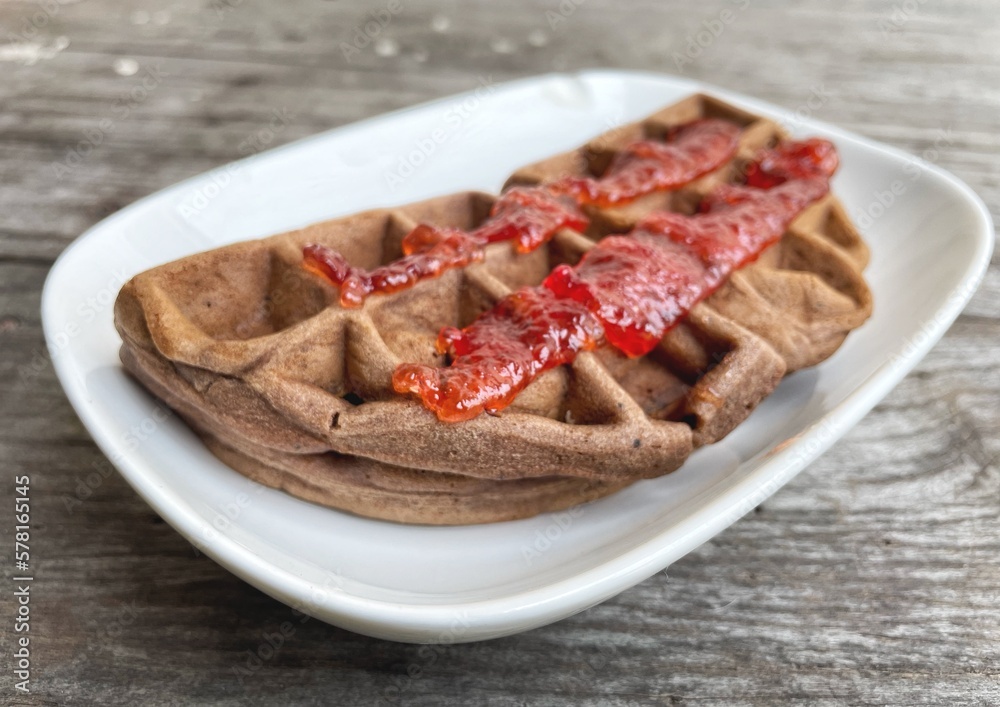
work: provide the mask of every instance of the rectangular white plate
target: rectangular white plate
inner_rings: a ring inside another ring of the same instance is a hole
[[[987,266],[993,245],[993,225],[980,199],[956,177],[905,153],[762,102],[688,80],[629,72],[592,71],[576,75],[550,75],[492,87],[349,125],[210,172],[143,199],[90,229],[62,254],[46,282],[42,309],[45,334],[62,386],[95,440],[139,494],[172,526],[225,567],[273,597],[331,623],[365,634],[411,642],[470,641],[511,634],[557,620],[609,598],[660,570],[712,537],[769,496],[833,443],[883,397],[938,340],[971,296]],[[792,376],[725,441],[699,451],[675,474],[637,484],[614,496],[571,512],[485,526],[445,528],[408,526],[370,520],[316,506],[249,481],[214,458],[189,430],[127,376],[118,361],[119,339],[112,325],[112,303],[125,279],[150,267],[202,250],[377,206],[394,205],[460,190],[497,190],[516,167],[571,148],[619,123],[633,121],[699,90],[779,120],[796,133],[826,136],[838,145],[843,163],[833,187],[861,226],[873,253],[867,276],[874,291],[875,314],[828,362]]]

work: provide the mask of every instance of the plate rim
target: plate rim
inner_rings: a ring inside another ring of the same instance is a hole
[[[589,608],[657,573],[719,533],[784,485],[837,441],[899,383],[942,337],[970,300],[989,266],[995,239],[993,221],[983,200],[964,182],[935,164],[920,160],[921,166],[946,182],[976,214],[975,250],[955,289],[959,296],[945,298],[918,342],[905,342],[840,402],[797,435],[795,443],[773,454],[729,488],[637,546],[587,570],[562,577],[541,586],[480,600],[441,604],[403,604],[320,587],[271,562],[229,536],[217,532],[210,544],[197,540],[212,526],[169,487],[157,487],[149,472],[156,473],[139,451],[122,453],[119,442],[89,413],[86,388],[73,380],[72,356],[61,355],[54,344],[57,298],[63,269],[70,268],[75,252],[86,239],[168,192],[190,186],[224,164],[150,194],[87,229],[61,252],[47,275],[41,298],[42,327],[53,368],[62,387],[89,434],[134,490],[173,528],[227,570],[283,603],[303,606],[303,598],[323,592],[323,602],[305,602],[304,613],[359,633],[404,642],[445,643],[473,641],[513,634],[551,622]],[[632,79],[651,79],[679,89],[710,94],[768,116],[781,116],[789,111],[773,104],[700,81],[649,71],[594,69],[576,72],[543,74],[498,84],[499,89],[561,77],[585,80],[590,76]],[[302,138],[230,165],[270,156],[325,135],[460,98],[472,92],[463,92],[374,116]],[[915,159],[910,153],[810,117],[802,125],[819,127],[836,137],[897,158]]]

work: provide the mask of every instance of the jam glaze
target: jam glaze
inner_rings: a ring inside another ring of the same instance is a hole
[[[701,119],[675,128],[667,133],[667,141],[641,140],[630,144],[616,154],[607,171],[598,179],[587,177],[564,177],[545,186],[554,193],[571,195],[580,205],[592,205],[605,208],[625,205],[653,192],[673,190],[683,186],[719,167],[736,153],[740,130],[733,122],[716,119]]]
[[[345,307],[360,307],[371,292],[391,293],[409,288],[421,280],[437,277],[446,270],[465,266],[483,260],[484,252],[480,244],[466,233],[457,229],[435,229],[422,225],[406,236],[420,242],[422,250],[418,253],[408,254],[388,264],[380,266],[370,272],[351,265],[337,252],[320,245],[307,245],[303,251],[303,266],[306,270],[322,277],[339,286],[341,305]]]
[[[491,243],[510,241],[517,253],[531,252],[548,241],[561,229],[585,230],[590,222],[580,207],[624,205],[653,192],[676,189],[718,168],[732,158],[737,150],[740,128],[733,123],[718,119],[702,119],[677,127],[668,133],[666,142],[643,140],[628,145],[621,151],[601,177],[568,177],[540,186],[510,188],[498,197],[487,220],[470,232],[421,224],[402,240],[403,257],[369,271],[349,264],[339,253],[322,245],[310,244],[303,249],[303,267],[340,288],[340,302],[343,307],[360,307],[371,293],[392,293],[411,287],[422,280],[440,276],[446,270],[463,267],[484,258],[484,248]]]
[[[603,238],[574,266],[558,265],[538,287],[525,287],[507,296],[464,329],[444,328],[437,341],[438,353],[448,353],[452,363],[447,368],[402,363],[392,375],[395,392],[414,395],[443,422],[470,420],[483,412],[497,414],[544,371],[573,361],[578,354],[608,343],[630,357],[644,356],[699,302],[716,290],[734,270],[754,261],[766,247],[778,241],[793,219],[804,209],[829,192],[829,180],[839,163],[833,144],[823,140],[782,143],[761,153],[748,167],[744,184],[720,186],[704,199],[695,215],[656,211],[640,221],[629,234]]]

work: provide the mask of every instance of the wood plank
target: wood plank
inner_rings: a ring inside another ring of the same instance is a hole
[[[0,4],[0,386],[0,452],[6,479],[29,472],[34,498],[33,694],[14,704],[325,704],[490,705],[987,704],[1000,704],[1000,359],[1000,270],[995,263],[964,315],[912,375],[827,454],[754,512],[674,566],[606,603],[552,626],[488,643],[424,649],[361,637],[296,615],[203,557],[157,517],[108,465],[64,399],[45,352],[38,313],[41,285],[50,263],[74,237],[107,215],[156,190],[239,157],[241,144],[281,109],[293,115],[275,144],[474,86],[483,75],[498,81],[550,71],[606,66],[669,71],[732,88],[796,109],[818,91],[824,98],[814,116],[918,153],[938,147],[933,160],[968,182],[1000,215],[1000,29],[992,2],[910,3],[768,3],[716,0],[690,5],[577,0],[553,27],[545,10],[560,12],[558,2],[406,2],[375,43],[346,59],[340,47],[379,4],[194,0],[60,3],[34,38],[21,36],[42,3],[17,1]],[[236,668],[286,621],[295,631],[257,672],[241,677]],[[726,9],[734,18],[686,64],[674,59]],[[55,165],[94,134],[101,142],[64,175]],[[16,698],[5,657],[0,694]],[[11,507],[0,508],[3,538],[11,540]],[[149,69],[163,74],[145,94],[137,88]],[[13,596],[0,592],[0,617],[13,616]],[[6,657],[14,642],[4,617],[0,645]],[[29,66],[14,58],[38,54]]]

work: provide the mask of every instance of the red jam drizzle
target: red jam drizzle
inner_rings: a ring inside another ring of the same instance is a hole
[[[456,422],[470,419],[484,412],[494,414],[509,405],[517,394],[541,373],[573,360],[578,352],[592,350],[602,342],[601,325],[588,310],[572,300],[561,299],[554,293],[542,287],[525,287],[500,300],[494,308],[486,312],[471,325],[463,329],[444,328],[437,339],[438,353],[449,353],[454,363],[450,368],[439,368],[416,364],[401,364],[393,374],[393,383],[395,391],[418,393],[425,406],[434,411],[440,420]]]
[[[481,245],[467,234],[456,229],[435,229],[425,226],[419,226],[410,235],[423,244],[423,250],[378,267],[370,271],[350,265],[338,252],[320,245],[307,245],[303,252],[303,266],[306,270],[323,277],[340,288],[340,303],[346,307],[357,307],[362,305],[366,297],[373,292],[390,293],[409,288],[421,280],[437,277],[446,270],[465,266],[482,259],[484,254]]]
[[[628,235],[606,237],[587,253],[575,267],[561,265],[555,268],[541,285],[561,298],[570,299],[583,305],[601,323],[608,343],[630,356],[644,355],[657,344],[668,327],[684,315],[703,295],[705,277],[704,267],[697,257],[668,241],[658,241],[635,231]]]
[[[629,235],[604,237],[574,266],[558,265],[539,287],[526,287],[500,300],[494,307],[464,329],[443,329],[437,343],[439,352],[451,355],[450,367],[401,364],[394,373],[393,385],[396,392],[415,395],[443,421],[455,422],[502,410],[542,372],[574,360],[579,352],[590,350],[606,342],[631,357],[647,354],[696,304],[716,290],[734,270],[755,260],[765,248],[778,240],[799,212],[829,192],[829,178],[838,165],[834,147],[826,141],[786,142],[762,154],[749,170],[746,185],[719,187],[693,216],[658,211],[643,219]]]
[[[812,177],[821,177],[830,178],[839,165],[839,157],[833,144],[823,139],[812,138],[802,141],[786,141],[765,152],[760,159],[748,166],[745,181],[748,186],[766,189],[792,179],[806,179]]]
[[[721,166],[736,153],[740,131],[739,125],[719,119],[702,119],[680,126],[667,135],[667,142],[645,140],[630,144],[619,154],[601,179],[569,177],[541,186],[512,188],[503,193],[493,205],[489,218],[474,231],[420,225],[402,241],[403,257],[369,271],[349,264],[339,253],[318,244],[304,247],[303,267],[340,288],[340,302],[343,307],[360,307],[369,294],[395,292],[413,286],[419,281],[440,276],[445,270],[463,267],[484,257],[483,248],[490,243],[511,241],[517,253],[531,252],[549,240],[561,229],[585,230],[590,221],[580,209],[582,205],[622,205],[653,192],[678,188]]]
[[[669,142],[646,140],[630,144],[617,154],[605,174],[599,179],[584,177],[567,177],[556,181],[548,187],[555,193],[571,194],[579,203],[607,207],[624,205],[653,192],[677,189],[712,171],[730,159],[737,151],[740,129],[735,123],[718,119],[701,119],[677,128],[668,135]]]
[[[532,187],[515,187],[501,194],[492,207],[490,217],[471,234],[484,244],[506,241],[511,241],[516,252],[521,253],[531,252],[552,238],[554,234],[563,229],[585,230],[589,224],[589,220],[571,200],[551,192],[546,186]]]

